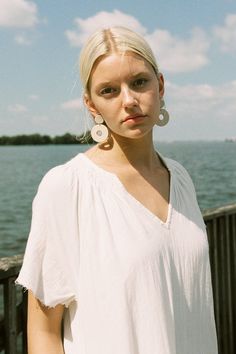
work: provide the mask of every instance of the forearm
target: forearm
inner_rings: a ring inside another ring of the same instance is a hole
[[[28,329],[28,354],[64,354],[64,351],[62,341],[60,337],[54,333],[52,333],[41,331],[29,331]]]
[[[44,306],[39,300],[35,298],[33,294],[29,290],[28,297],[28,316],[27,327],[28,349],[28,354],[64,354],[64,352],[61,334],[62,322],[64,307],[63,305],[58,305],[52,308]]]

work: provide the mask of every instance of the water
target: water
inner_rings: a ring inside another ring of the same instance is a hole
[[[39,183],[43,175],[52,167],[67,161],[78,153],[88,149],[88,146],[82,145],[67,145],[56,146],[52,145],[48,146],[18,146],[0,147],[0,257],[23,253],[30,226],[31,212],[31,204]],[[200,207],[203,211],[208,208],[220,206],[231,203],[236,203],[236,144],[232,143],[218,142],[175,142],[171,143],[160,143],[156,145],[157,149],[165,156],[173,158],[182,163],[189,172],[194,182]]]

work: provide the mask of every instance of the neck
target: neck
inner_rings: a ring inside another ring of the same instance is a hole
[[[116,165],[125,168],[131,165],[136,169],[146,169],[150,170],[154,169],[158,166],[162,166],[160,160],[156,152],[154,147],[152,135],[152,130],[150,133],[143,137],[139,139],[132,139],[113,134],[112,137],[112,147],[106,150],[105,156],[107,163],[114,163],[115,160]],[[103,148],[99,146],[98,149],[103,150]]]

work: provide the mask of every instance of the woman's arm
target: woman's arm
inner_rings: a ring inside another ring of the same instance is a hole
[[[35,298],[31,291],[28,291],[28,314],[27,325],[28,347],[28,354],[64,354],[63,346],[61,336],[61,328],[62,320],[64,309],[64,305],[58,305],[54,308],[50,308],[43,306],[39,300]]]

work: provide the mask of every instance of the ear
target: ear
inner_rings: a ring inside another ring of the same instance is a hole
[[[100,113],[97,111],[95,106],[90,96],[86,93],[85,93],[83,98],[84,102],[87,107],[87,108],[93,117],[94,118],[96,118],[94,117]]]
[[[164,85],[164,78],[162,73],[158,73],[159,90],[159,95],[161,99],[164,95],[164,90],[165,92]]]

